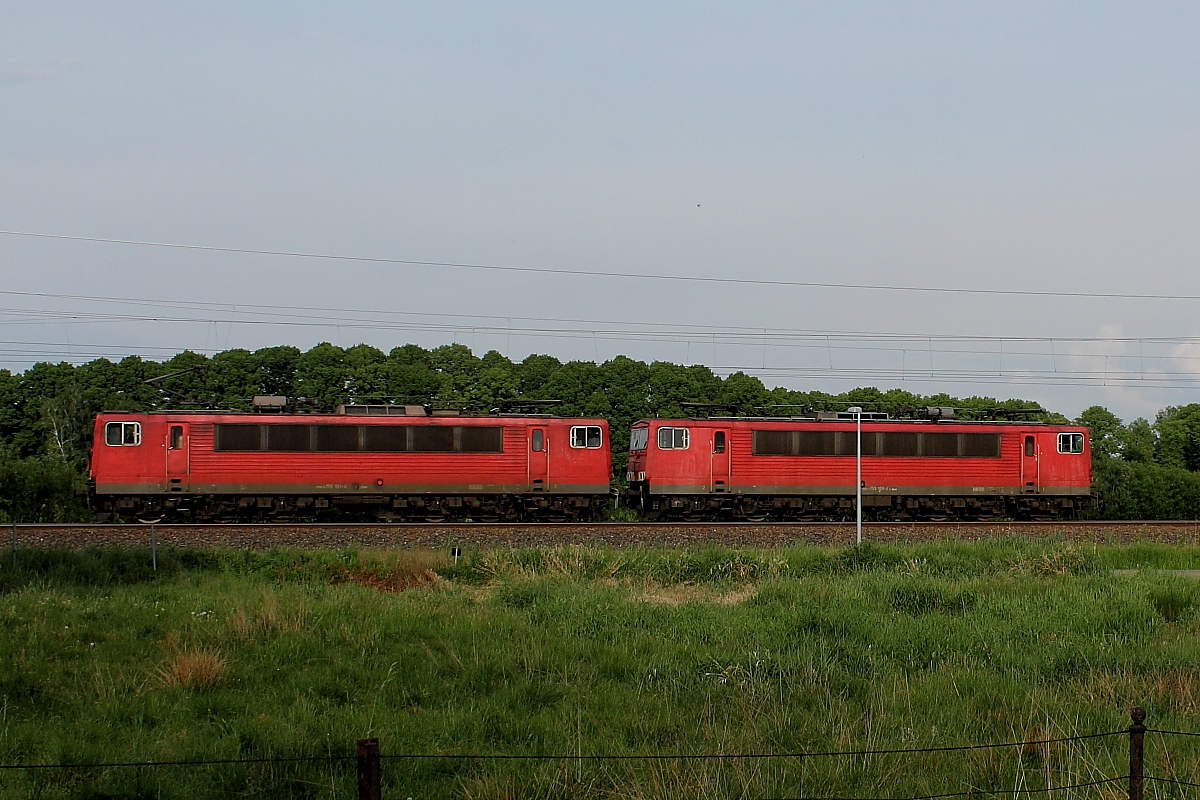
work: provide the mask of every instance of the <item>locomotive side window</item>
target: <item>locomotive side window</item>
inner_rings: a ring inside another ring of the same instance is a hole
[[[281,424],[265,426],[267,430],[267,450],[271,451],[294,452],[301,452],[310,450],[310,426],[304,425]]]
[[[713,453],[724,453],[726,448],[726,435],[724,431],[714,431],[713,448]]]
[[[170,436],[170,441],[169,448],[175,450],[182,449],[183,445],[183,430],[182,426],[171,426],[169,434]]]
[[[795,455],[792,445],[792,432],[772,430],[753,430],[752,435],[752,453],[756,455]]]
[[[648,428],[638,428],[631,431],[630,444],[630,451],[646,450],[648,441]]]
[[[689,437],[687,428],[681,428],[663,427],[658,430],[658,435],[657,440],[659,449],[687,449]]]
[[[364,450],[371,452],[403,452],[408,450],[408,436],[409,426],[377,425],[364,426]]]
[[[460,444],[459,451],[477,453],[499,453],[503,451],[502,443],[503,437],[502,427],[492,426],[464,426],[459,428],[460,434],[459,438]]]
[[[1060,433],[1058,436],[1058,453],[1065,453],[1080,454],[1084,452],[1084,438],[1083,434],[1077,433]]]
[[[919,455],[918,446],[918,440],[919,434],[915,432],[887,432],[882,434],[883,444],[881,455],[897,457],[914,457]]]
[[[542,452],[544,448],[544,431],[541,429],[534,429],[532,433],[531,446],[532,451],[537,452]]]
[[[343,425],[315,425],[314,449],[323,452],[354,452],[360,450],[359,437],[359,426]]]
[[[139,422],[110,422],[105,425],[105,443],[112,446],[135,446],[140,444],[141,438],[141,427]]]
[[[928,457],[958,457],[959,437],[957,433],[923,433],[923,440],[924,447],[923,454]]]
[[[1028,457],[1034,456],[1035,452],[1035,441],[1033,436],[1026,436],[1024,440],[1024,455]],[[1061,447],[1061,438],[1060,440],[1060,449]]]
[[[243,424],[217,424],[214,449],[219,452],[243,452],[267,450],[277,452],[442,452],[503,453],[503,428],[499,426],[472,426],[322,425],[277,424],[271,425]],[[108,439],[117,435],[106,431]]]
[[[825,456],[837,454],[837,439],[834,431],[818,431],[754,430],[752,434],[752,454],[759,455]],[[849,447],[854,448],[854,443],[852,437]]]
[[[836,435],[836,454],[843,456],[853,456],[857,454],[859,446],[858,435],[853,431],[838,431]],[[881,436],[886,437],[887,434],[881,434],[875,431],[862,431],[861,436],[861,452],[863,456],[871,456],[882,455],[879,449],[879,440]]]
[[[888,432],[864,431],[861,438],[861,452],[865,456],[910,457],[939,457],[994,458],[1000,456],[1000,439],[998,434],[982,433],[945,433],[897,431]],[[817,456],[855,456],[858,451],[856,431],[804,430],[754,430],[752,434],[752,455]]]
[[[1000,435],[983,433],[961,433],[960,457],[986,457],[993,458],[1000,457]]]
[[[413,450],[417,452],[454,452],[454,431],[453,427],[425,425],[413,427]]]
[[[221,452],[231,452],[258,451],[263,449],[262,442],[262,430],[263,426],[255,424],[216,424],[214,450]]]
[[[836,439],[834,431],[795,431],[796,445],[795,454],[809,456],[833,455],[836,451]]]
[[[580,448],[595,449],[601,447],[602,441],[602,429],[598,426],[575,426],[571,427],[570,442],[571,448]]]

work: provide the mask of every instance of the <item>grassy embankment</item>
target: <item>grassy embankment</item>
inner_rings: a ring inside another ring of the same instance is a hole
[[[613,550],[569,548],[471,552],[456,567],[440,552],[166,552],[154,576],[146,552],[20,553],[20,568],[0,567],[4,634],[0,649],[0,764],[351,755],[356,737],[378,735],[385,753],[608,754],[750,753],[904,748],[1046,738],[1122,729],[1132,704],[1145,705],[1153,727],[1200,731],[1200,582],[1152,571],[1113,576],[1112,568],[1200,568],[1197,549],[1151,545],[1120,548],[1000,541],[825,550]],[[759,760],[567,761],[385,760],[385,797],[703,797],[910,796],[974,788],[1038,788],[1124,774],[1126,739],[1118,738],[951,754]],[[353,762],[0,773],[0,795],[7,797],[353,797]],[[1147,772],[1198,781],[1197,748],[1189,741],[1149,737]],[[1054,796],[1121,796],[1117,785]]]

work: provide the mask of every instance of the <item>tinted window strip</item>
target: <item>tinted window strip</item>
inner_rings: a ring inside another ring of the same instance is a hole
[[[406,452],[428,453],[449,452],[478,453],[503,453],[504,428],[500,426],[386,426],[255,424],[230,423],[215,425],[214,450],[218,452],[253,452],[257,451],[286,452]]]
[[[863,456],[954,458],[1000,458],[1000,433],[963,433],[896,431],[892,432],[863,431],[860,437]],[[858,451],[856,431],[784,430],[753,430],[752,435],[752,455],[821,456],[855,456]]]

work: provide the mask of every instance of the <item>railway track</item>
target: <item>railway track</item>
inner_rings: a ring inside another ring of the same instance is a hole
[[[8,528],[15,547],[56,548],[149,546],[152,535],[159,546],[194,547],[226,547],[260,549],[283,546],[311,549],[339,548],[348,546],[416,548],[573,545],[634,546],[696,546],[710,544],[764,547],[800,544],[847,547],[855,542],[855,524],[849,522],[756,523],[478,523],[464,524],[398,523],[154,524],[19,524]],[[864,522],[863,541],[880,543],[950,539],[973,540],[1010,536],[1101,543],[1145,541],[1200,544],[1200,521],[1087,521],[989,522]]]

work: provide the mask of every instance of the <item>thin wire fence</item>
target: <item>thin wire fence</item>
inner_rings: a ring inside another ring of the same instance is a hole
[[[801,792],[794,795],[766,795],[760,800],[938,800],[942,798],[1035,795],[1073,791],[1119,784],[1126,785],[1128,800],[1143,800],[1143,782],[1198,789],[1199,783],[1165,775],[1143,775],[1144,737],[1147,733],[1163,737],[1200,737],[1200,733],[1147,728],[1142,724],[1146,712],[1136,707],[1131,714],[1133,722],[1127,729],[1043,739],[929,747],[751,753],[599,754],[411,753],[381,754],[378,739],[358,739],[355,755],[274,756],[247,758],[161,760],[77,763],[0,764],[0,774],[24,771],[31,773],[59,772],[72,774],[109,769],[137,769],[138,797],[155,797],[159,794],[142,792],[143,770],[162,768],[269,767],[308,764],[328,766],[330,782],[337,782],[333,769],[354,762],[357,781],[357,796],[362,800],[380,800],[383,775],[382,763],[444,761],[460,765],[464,762],[542,762],[551,763],[622,762],[635,763],[796,760],[802,765],[814,759],[839,759],[878,756],[919,756],[923,754],[951,754],[1016,748],[1022,753],[1052,745],[1122,737],[1129,737],[1129,770],[1121,774],[1046,786],[972,787],[950,792],[923,794],[824,795]],[[294,778],[301,783],[314,784],[312,778]],[[402,783],[389,776],[389,783],[400,787]],[[744,786],[738,796],[751,797]],[[348,781],[349,773],[340,777]]]

